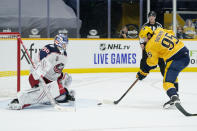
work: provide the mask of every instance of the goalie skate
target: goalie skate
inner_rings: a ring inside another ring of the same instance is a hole
[[[18,99],[13,99],[8,105],[8,109],[13,110],[21,110],[23,108],[21,104],[19,103]]]
[[[170,100],[163,105],[163,108],[166,109],[172,108],[175,107],[175,103],[180,103],[180,100],[178,96],[177,95],[173,95]]]
[[[67,93],[58,97],[54,100],[58,101],[56,102],[59,103],[66,105],[74,106],[75,104],[75,91],[74,90],[68,91],[67,89]]]
[[[73,90],[69,91],[70,92],[66,95],[66,99],[65,100],[61,102],[59,101],[58,103],[64,106],[67,106],[68,110],[71,111],[76,111],[76,106],[75,102],[76,102],[75,96],[75,92],[76,91]]]

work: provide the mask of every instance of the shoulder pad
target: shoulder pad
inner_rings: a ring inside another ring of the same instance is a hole
[[[53,45],[53,44],[49,44],[45,46],[41,49],[39,56],[40,54],[40,60],[41,60],[48,55],[52,53],[59,53],[61,52],[57,49],[58,48]]]

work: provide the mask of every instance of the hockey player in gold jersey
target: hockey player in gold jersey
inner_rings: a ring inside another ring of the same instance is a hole
[[[142,41],[146,42],[146,46],[145,49],[147,53],[148,57],[146,61],[146,63],[140,70],[137,74],[137,79],[142,80],[146,77],[150,70],[155,68],[155,67],[158,63],[158,58],[163,58],[166,63],[165,74],[164,73],[163,83],[163,87],[166,91],[168,96],[170,97],[170,101],[164,104],[163,108],[168,108],[175,103],[180,101],[178,94],[178,80],[177,78],[179,73],[187,66],[188,66],[190,60],[189,55],[189,50],[185,47],[184,43],[177,38],[174,34],[172,30],[168,30],[160,28],[158,28],[153,32],[150,27],[146,26],[140,31],[139,38],[140,36],[140,41]]]

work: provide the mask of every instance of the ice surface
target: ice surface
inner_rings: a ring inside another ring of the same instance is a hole
[[[0,97],[0,131],[168,131],[197,131],[197,117],[186,117],[177,110],[176,109],[166,110],[161,107],[169,99],[162,87],[162,77],[160,73],[150,73],[146,79],[137,83],[123,99],[118,105],[109,105],[97,106],[98,101],[103,99],[116,100],[124,93],[135,80],[136,73],[92,73],[88,74],[72,74],[73,80],[71,87],[76,90],[77,100],[76,104],[77,112],[58,112],[53,107],[44,105],[36,106],[19,111],[7,110],[6,108],[10,99]],[[180,97],[182,104],[188,112],[197,113],[197,90],[196,83],[197,73],[191,73],[183,72],[179,77]],[[12,81],[13,77],[8,77],[6,78],[0,78],[0,86],[3,87],[7,86],[5,80]],[[9,82],[9,86],[15,86],[15,83]],[[24,82],[28,88],[28,82],[21,81],[24,85]],[[22,78],[27,80],[27,75]],[[0,90],[2,95],[3,90]]]

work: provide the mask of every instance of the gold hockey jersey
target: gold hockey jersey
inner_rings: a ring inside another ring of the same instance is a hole
[[[181,49],[184,47],[184,43],[178,39],[178,38],[174,36],[174,32],[172,30],[168,30],[160,28],[157,28],[154,32],[154,34],[151,39],[147,42],[145,49],[147,53],[148,57],[147,60],[147,64],[150,66],[156,66],[158,63],[158,58],[163,58],[164,60],[165,61],[170,58],[175,54]]]

